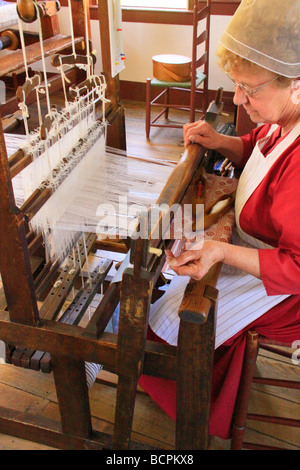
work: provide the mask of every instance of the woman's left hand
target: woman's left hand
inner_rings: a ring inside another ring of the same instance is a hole
[[[181,276],[189,276],[194,279],[198,280],[202,278],[215,263],[224,261],[224,244],[217,241],[206,241],[201,249],[194,250],[192,249],[185,251],[175,258],[171,251],[167,250],[166,253],[168,263],[171,269]]]

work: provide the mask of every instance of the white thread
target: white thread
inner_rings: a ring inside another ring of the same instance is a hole
[[[87,5],[85,1],[85,29],[87,65],[78,66],[86,69],[91,88],[69,87],[76,97],[72,103],[67,101],[66,86],[67,79],[61,59],[59,67],[62,75],[65,98],[65,108],[61,111],[51,109],[39,9],[35,6],[37,10],[43,69],[45,77],[45,90],[38,85],[36,89],[38,105],[39,121],[41,126],[41,115],[39,107],[39,93],[44,92],[47,98],[48,116],[52,124],[46,131],[46,139],[41,141],[39,129],[30,134],[27,127],[27,144],[23,148],[24,154],[31,153],[33,162],[13,180],[15,194],[19,190],[19,196],[16,200],[18,205],[25,201],[35,189],[49,188],[53,194],[30,222],[32,228],[43,233],[47,256],[53,259],[62,259],[75,245],[78,232],[97,232],[99,219],[97,212],[98,205],[109,201],[116,207],[120,197],[126,195],[130,204],[146,204],[155,203],[174,165],[160,165],[148,162],[143,162],[114,154],[106,154],[105,149],[106,136],[105,105],[108,101],[105,96],[106,84],[104,76],[97,76],[92,74],[93,61],[90,52],[87,17]],[[99,123],[96,119],[96,104],[101,100],[102,104],[103,122]],[[70,1],[69,6],[73,54],[76,58],[75,44]],[[76,250],[73,249],[73,270],[79,265],[82,271],[80,252],[78,262]],[[21,105],[24,115],[29,113],[25,101]],[[87,251],[84,238],[83,244],[86,258],[88,264]],[[24,46],[24,63],[27,64]],[[134,221],[134,216],[130,215],[129,219]],[[78,203],[78,198],[84,202]]]
[[[42,28],[41,24],[39,7],[37,6],[35,2],[34,3],[37,14],[38,25],[39,31],[39,36],[41,51],[41,57],[44,76],[45,88],[46,99],[47,103],[48,112],[50,115],[50,108],[51,110],[50,101],[48,85],[47,74],[45,59],[44,50],[43,39]]]
[[[21,47],[23,56],[26,79],[28,79],[29,78],[27,61],[26,52],[25,42],[23,28],[22,22],[20,18],[18,16],[18,23],[20,35]]]
[[[84,3],[85,21],[85,37],[86,47],[87,67],[87,77],[88,79],[91,75],[91,68],[90,53],[89,40],[88,21],[87,22],[88,16],[88,2],[86,1],[82,2]]]
[[[71,31],[72,47],[74,57],[76,58],[75,42],[74,33],[73,22],[72,7],[71,0],[68,0],[68,8],[69,12],[70,26]]]

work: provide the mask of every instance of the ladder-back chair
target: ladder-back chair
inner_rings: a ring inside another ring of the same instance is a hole
[[[299,416],[289,417],[280,416],[280,410],[276,410],[274,415],[261,414],[249,412],[248,408],[252,384],[261,384],[274,387],[278,387],[282,389],[289,389],[300,390],[300,379],[297,382],[295,374],[290,374],[290,378],[272,378],[268,376],[263,376],[255,370],[259,350],[270,351],[275,358],[281,360],[285,357],[290,358],[292,367],[293,343],[289,344],[280,342],[274,342],[260,335],[254,330],[247,331],[247,340],[241,379],[236,403],[232,429],[231,450],[240,450],[243,448],[251,449],[272,450],[282,449],[282,447],[276,447],[269,445],[248,442],[244,441],[247,420],[263,422],[292,427],[300,427],[300,421]],[[299,344],[296,340],[294,344]]]
[[[172,122],[169,118],[169,109],[180,109],[189,111],[189,122],[195,122],[195,112],[204,113],[208,105],[208,80],[209,58],[209,46],[210,16],[211,0],[201,1],[195,0],[193,14],[192,52],[191,63],[191,72],[190,79],[182,81],[171,72],[170,77],[160,80],[156,78],[150,79],[149,77],[146,82],[146,137],[149,138],[151,127],[181,128],[183,124]],[[181,92],[185,92],[189,93],[188,104],[179,104],[171,100]],[[173,56],[176,65],[181,56],[169,55],[168,63],[172,63]],[[152,119],[151,114],[152,108],[163,108]],[[160,90],[156,96],[152,99],[152,89]],[[197,95],[201,100],[201,107],[197,110]],[[158,121],[163,115],[165,120]],[[201,52],[198,47],[202,45]],[[186,57],[182,57],[186,62]],[[198,70],[202,67],[202,71]],[[198,87],[202,84],[202,88]]]

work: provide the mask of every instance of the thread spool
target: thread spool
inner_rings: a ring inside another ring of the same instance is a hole
[[[161,81],[174,82],[183,82],[191,80],[191,59],[188,57],[180,55],[168,54],[163,54],[161,55],[157,55],[152,58],[153,64],[153,76],[157,79]]]

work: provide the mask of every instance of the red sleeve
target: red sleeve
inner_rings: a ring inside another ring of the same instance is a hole
[[[300,209],[299,211],[300,199],[299,168],[300,162],[300,149],[299,146],[292,153],[286,156],[284,167],[281,167],[281,171],[275,186],[270,215],[274,229],[278,238],[278,247],[274,249],[267,249],[259,250],[259,255],[261,276],[268,295],[291,294],[300,294]]]
[[[240,137],[242,140],[244,148],[244,152],[243,159],[239,167],[243,168],[250,157],[258,139],[262,138],[266,136],[270,128],[270,125],[262,125],[252,130],[250,133]]]

